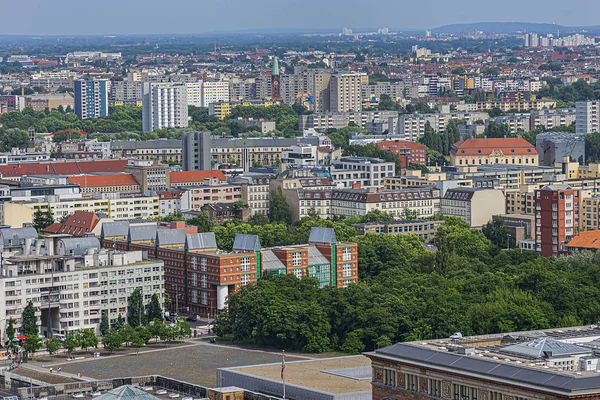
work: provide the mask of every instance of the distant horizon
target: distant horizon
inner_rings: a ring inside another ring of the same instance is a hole
[[[319,30],[336,31],[344,27],[358,29],[387,27],[392,30],[419,31],[454,24],[473,24],[477,21],[501,22],[514,20],[517,9],[520,16],[530,16],[541,23],[555,23],[562,26],[595,26],[600,12],[600,3],[596,0],[577,0],[575,5],[557,0],[506,0],[500,5],[491,6],[476,0],[457,0],[450,2],[443,0],[428,0],[426,4],[393,0],[374,0],[368,4],[357,0],[305,0],[301,2],[283,2],[279,0],[221,0],[217,2],[200,2],[196,0],[172,0],[167,4],[158,0],[105,0],[99,8],[97,4],[72,0],[31,0],[24,2],[0,0],[0,8],[7,17],[0,28],[0,35],[21,36],[92,36],[118,34],[122,35],[201,34],[211,34],[284,29],[311,31]]]
[[[356,34],[375,32],[381,28],[388,28],[390,33],[400,33],[434,31],[441,28],[455,26],[463,26],[489,24],[522,24],[546,26],[549,25],[573,29],[594,28],[600,28],[600,22],[594,25],[568,25],[544,22],[518,21],[478,21],[474,22],[457,22],[434,27],[422,28],[402,28],[386,26],[366,27],[359,28],[348,26],[344,26],[337,28],[316,28],[312,29],[304,28],[253,28],[234,30],[215,30],[199,32],[190,32],[186,33],[178,32],[140,32],[122,33],[116,32],[94,33],[87,34],[85,33],[49,33],[45,34],[37,33],[0,33],[0,37],[25,37],[29,38],[36,37],[104,37],[117,36],[146,37],[171,35],[176,36],[200,36],[223,35],[239,35],[274,34],[328,34],[341,33],[343,28],[349,28]]]

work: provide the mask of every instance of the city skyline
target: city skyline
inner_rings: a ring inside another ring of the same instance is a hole
[[[227,0],[204,5],[191,0],[173,0],[173,10],[186,10],[186,12],[175,12],[169,17],[164,14],[163,3],[153,0],[144,1],[134,0],[126,3],[108,0],[99,8],[72,0],[58,0],[50,2],[45,0],[17,3],[0,0],[0,9],[7,10],[9,15],[23,16],[27,18],[8,18],[0,29],[0,35],[93,35],[116,34],[188,34],[211,33],[266,29],[280,30],[293,29],[335,30],[344,27],[360,29],[386,26],[391,29],[418,30],[431,29],[448,24],[486,22],[522,21],[544,23],[554,23],[567,26],[587,26],[596,25],[598,21],[594,17],[600,10],[600,3],[590,0],[579,0],[576,7],[556,0],[523,2],[508,0],[502,8],[481,7],[480,3],[474,0],[461,0],[450,3],[437,0],[430,1],[425,10],[420,3],[402,3],[389,0],[379,0],[367,6],[356,1],[331,0],[326,2],[308,0],[304,2],[282,4],[274,0],[260,0],[252,2],[237,0]],[[103,24],[90,22],[90,15]],[[514,12],[515,8],[519,10],[518,17]]]

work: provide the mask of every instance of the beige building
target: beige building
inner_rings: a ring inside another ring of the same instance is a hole
[[[457,166],[501,164],[537,166],[539,162],[538,158],[538,154],[534,146],[522,138],[478,138],[461,141],[453,145],[450,154],[451,164]]]
[[[591,197],[582,199],[581,211],[581,215],[580,219],[581,223],[581,230],[600,230],[600,197],[595,196]]]
[[[506,207],[506,214],[515,214],[528,215],[532,216],[535,215],[535,190],[539,189],[547,183],[542,183],[538,184],[523,185],[517,190],[509,190],[505,191]]]
[[[118,194],[111,194],[101,198],[79,199],[76,200],[35,202],[12,202],[0,203],[0,223],[4,225],[9,225],[13,227],[20,227],[27,223],[32,223],[34,213],[39,210],[44,211],[50,210],[55,220],[65,217],[77,211],[92,211],[98,213],[102,213],[115,220],[149,218],[154,217],[159,215],[159,200],[157,196],[121,196]]]
[[[241,184],[242,201],[249,206],[252,211],[252,215],[259,214],[268,215],[270,204],[270,184],[271,178],[266,176],[254,177],[245,177],[241,176],[231,181],[231,183]]]
[[[340,112],[361,111],[362,107],[362,86],[363,80],[368,79],[367,75],[363,73],[358,74],[335,74],[331,76],[330,83],[330,104],[329,111],[334,112]]]
[[[284,192],[286,198],[286,202],[290,205],[291,217],[293,223],[313,213],[324,219],[331,218],[331,202],[333,190],[327,189],[322,190],[316,189],[289,189]]]
[[[482,226],[491,220],[493,215],[505,214],[505,197],[501,190],[495,189],[483,189],[461,188],[459,189],[448,189],[445,194],[440,203],[441,214],[445,216],[454,216],[459,217],[466,221],[471,227],[478,228]]]
[[[216,203],[233,203],[242,200],[242,189],[240,184],[234,184],[220,183],[216,180],[210,181],[206,180],[207,184],[189,187],[185,188],[181,198],[181,210],[185,211],[189,210],[200,211],[203,206]]]

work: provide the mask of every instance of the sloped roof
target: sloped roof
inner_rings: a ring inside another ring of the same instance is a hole
[[[311,243],[328,243],[326,244],[336,243],[337,241],[334,230],[333,228],[313,227],[312,226],[308,242]]]
[[[5,247],[9,245],[9,240],[12,240],[12,245],[17,246],[22,245],[25,241],[25,239],[38,239],[38,234],[35,228],[31,227],[23,227],[21,228],[4,228],[0,229],[0,236],[2,240],[2,243]]]
[[[128,239],[129,241],[156,240],[157,226],[158,225],[155,224],[151,225],[133,225],[129,227]]]
[[[236,251],[260,251],[261,247],[258,235],[244,234],[236,234],[234,239],[233,250]]]
[[[69,234],[73,236],[81,237],[90,232],[95,228],[100,218],[93,212],[87,211],[76,211],[76,212],[68,216],[63,223],[55,223],[42,230],[45,232],[61,234]]]
[[[135,179],[132,174],[124,174],[87,175],[79,176],[71,176],[68,178],[70,182],[78,185],[81,187],[93,187],[116,186],[139,186],[139,183]]]
[[[191,234],[186,235],[185,248],[188,250],[217,249],[216,237],[214,232],[207,232],[203,233],[199,233]]]
[[[589,249],[600,249],[600,230],[593,230],[591,231],[581,231],[569,241],[566,245],[568,247],[580,248]]]
[[[97,398],[97,400],[158,400],[158,398],[141,389],[131,385],[126,385],[111,390],[102,395]]]
[[[158,229],[156,235],[156,242],[157,246],[174,245],[184,245],[186,241],[186,234],[185,229]]]
[[[121,236],[126,237],[128,236],[130,224],[129,221],[114,221],[112,222],[107,222],[102,224],[102,230],[101,235],[103,238]]]
[[[92,237],[65,238],[59,240],[61,241],[65,250],[65,254],[80,255],[85,255],[90,248],[95,249],[100,249],[100,243],[98,239],[92,236]]]
[[[330,261],[314,246],[308,246],[308,265],[310,266],[317,265],[330,264]]]
[[[125,166],[129,162],[126,160],[95,160],[93,161],[59,162],[32,164],[12,164],[0,166],[0,174],[4,177],[19,177],[25,175],[50,174],[51,175],[73,175],[96,172],[124,172]]]
[[[261,252],[261,259],[262,269],[267,271],[270,270],[274,270],[285,269],[286,267],[279,259],[270,248]]]
[[[542,358],[546,358],[558,356],[565,356],[569,355],[590,353],[590,350],[580,346],[559,341],[555,339],[547,338],[542,338],[531,341],[516,344],[505,347],[499,350],[502,352],[535,359]]]
[[[194,171],[186,171],[170,172],[170,180],[171,184],[183,183],[196,182],[203,182],[206,178],[210,179],[215,178],[221,181],[225,181],[226,179],[224,173],[220,170],[198,170]]]
[[[489,155],[496,151],[498,151],[505,155],[538,155],[538,152],[536,151],[534,146],[522,138],[476,138],[457,142],[450,151],[457,156],[482,155]]]

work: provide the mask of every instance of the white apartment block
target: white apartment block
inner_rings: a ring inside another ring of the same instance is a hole
[[[583,101],[579,102],[576,102],[576,134],[586,134],[594,132],[598,132],[598,128],[600,111],[600,101]]]
[[[358,157],[342,157],[339,161],[334,163],[330,171],[331,176],[335,184],[339,187],[346,187],[351,188],[357,185],[360,187],[383,187],[384,178],[395,176],[395,163],[391,162],[387,162],[382,159]]]
[[[331,216],[338,216],[365,215],[370,211],[377,210],[388,213],[396,217],[400,217],[404,214],[405,210],[415,213],[420,218],[429,218],[440,212],[440,191],[434,188],[389,190],[378,190],[374,187],[367,190],[361,189],[334,190],[331,202]]]
[[[202,107],[202,81],[197,82],[190,82],[186,83],[187,91],[187,101],[189,106]]]
[[[143,131],[148,132],[156,129],[188,127],[188,98],[187,87],[185,83],[164,83],[144,82],[142,92],[143,94],[142,99]]]
[[[201,105],[204,107],[209,107],[209,105],[213,103],[224,102],[229,101],[229,82],[217,81],[213,82],[209,81],[204,81],[206,82],[202,82],[201,91]]]
[[[141,251],[125,252],[101,250],[97,238],[60,239],[59,244],[63,257],[58,257],[50,251],[48,255],[26,254],[16,255],[5,258],[0,284],[0,331],[5,332],[8,319],[14,318],[15,328],[19,331],[23,311],[29,302],[33,302],[41,333],[48,336],[49,332],[62,334],[82,328],[92,328],[98,333],[103,311],[108,313],[110,323],[114,323],[120,314],[126,321],[129,295],[138,287],[142,289],[144,305],[149,305],[152,294],[157,294],[162,305],[164,297],[164,262],[157,260],[144,260]],[[85,246],[90,239],[94,240],[97,244],[88,248]]]

